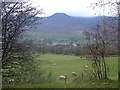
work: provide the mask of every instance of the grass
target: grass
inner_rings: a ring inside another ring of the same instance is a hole
[[[76,56],[63,55],[53,54],[43,54],[45,55],[41,55],[40,58],[41,62],[39,66],[39,73],[42,69],[43,75],[44,77],[48,78],[49,74],[51,73],[51,74],[54,79],[54,81],[50,83],[46,82],[45,83],[35,84],[26,83],[22,84],[22,83],[18,85],[16,83],[8,85],[8,84],[3,85],[4,88],[22,88],[118,88],[118,57],[110,57],[106,59],[107,64],[110,69],[109,75],[108,76],[110,80],[89,80],[89,75],[84,71],[86,71],[90,73],[91,69],[92,71],[90,63],[88,60],[83,60]],[[84,81],[77,82],[73,82],[73,81],[76,77],[71,75],[71,72],[75,72],[78,74],[76,75],[81,77],[83,72],[84,78]],[[65,84],[64,80],[59,80],[59,76],[61,75],[67,75],[67,80]],[[89,68],[85,69],[84,66],[87,65],[88,65]],[[56,63],[56,66],[52,65],[55,63]],[[106,83],[108,84],[103,84]]]
[[[61,55],[53,54],[46,54],[41,56],[41,61],[45,61],[47,62],[43,62],[41,63],[41,67],[46,73],[46,74],[50,72],[51,72],[58,82],[59,82],[59,76],[61,75],[65,75],[69,76],[67,78],[71,83],[71,80],[75,79],[74,78],[71,74],[71,72],[76,72],[78,76],[79,74],[81,77],[83,72],[83,75],[87,75],[85,71],[89,71],[92,70],[91,67],[91,65],[89,61],[87,60],[83,60],[76,56]],[[109,75],[108,77],[111,78],[111,76],[113,80],[118,79],[118,58],[116,57],[110,57],[106,59],[107,66],[108,66],[110,70]],[[88,65],[89,69],[88,67],[87,69],[83,67],[86,65]],[[56,63],[56,66],[55,66],[52,64]]]
[[[113,80],[107,84],[104,84],[105,81],[98,81],[100,82],[96,81],[90,81],[78,83],[52,83],[38,84],[18,84],[20,85],[16,84],[11,85],[7,85],[4,87],[11,88],[118,88],[118,81],[116,80],[113,81]]]
[[[112,80],[118,79],[118,57],[110,57],[106,59],[107,66],[108,66],[110,70],[109,74],[109,78],[114,79]]]
[[[66,78],[71,82],[74,77],[72,77],[71,72],[73,72],[73,71],[77,73],[79,75],[81,75],[84,71],[84,69],[83,69],[85,65],[86,65],[90,66],[87,64],[89,63],[84,60],[82,60],[78,57],[63,55],[45,54],[47,55],[43,55],[41,58],[42,61],[46,61],[48,62],[46,63],[43,62],[41,65],[41,67],[45,72],[46,70],[46,74],[50,72],[52,72],[52,74],[56,79],[57,82],[59,82],[59,76],[61,75],[65,75],[69,76]],[[56,66],[52,65],[55,63],[56,63]]]
[[[58,44],[61,40],[62,41],[62,43],[66,44],[64,43],[69,43],[69,42],[77,40],[77,41],[73,43],[75,44],[83,44],[87,43],[87,40],[85,40],[85,36],[77,34],[66,34],[52,33],[41,33],[31,32],[33,33],[29,32],[27,37],[24,37],[24,39],[28,39],[35,40],[38,42],[40,41],[38,40],[49,40],[47,39],[52,40],[53,45],[54,44]],[[67,42],[66,41],[67,39]]]
[[[53,39],[58,40],[68,40],[72,38],[77,39],[78,39],[78,40],[84,36],[80,35],[68,34],[70,35],[66,34],[62,34],[56,33],[39,33],[33,32],[29,32],[28,35],[35,37],[37,39],[42,38],[46,39],[50,39],[55,40]]]

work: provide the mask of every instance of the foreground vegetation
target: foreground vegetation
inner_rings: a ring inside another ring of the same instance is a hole
[[[8,85],[4,85],[3,89],[4,88],[118,88],[118,81],[117,80],[105,81],[99,80],[101,81],[95,80],[91,80],[93,81],[86,81],[78,83],[51,83],[37,84],[21,84],[17,85],[19,84]],[[105,82],[109,82],[109,84],[105,84]]]
[[[80,57],[74,56],[65,55],[53,54],[45,54],[40,56],[40,61],[38,62],[42,62],[39,65],[38,71],[37,72],[38,74],[36,75],[33,74],[33,77],[32,77],[30,82],[24,82],[24,80],[19,83],[18,84],[16,80],[14,83],[8,84],[9,83],[3,84],[3,88],[109,88],[118,88],[118,57],[108,57],[106,60],[107,66],[108,64],[109,70],[108,79],[106,80],[96,80],[92,78],[91,79],[92,72],[92,68],[90,62],[87,60],[80,59]],[[64,80],[59,80],[59,76],[61,75],[67,75],[67,80],[65,84]],[[76,72],[77,76],[72,76],[71,72]],[[88,65],[88,68],[84,68],[85,65]],[[52,65],[56,63],[56,66]],[[82,77],[82,73],[83,75],[83,80]],[[40,76],[38,76],[39,73]],[[41,73],[43,74],[40,74]],[[14,78],[15,80],[15,77]]]

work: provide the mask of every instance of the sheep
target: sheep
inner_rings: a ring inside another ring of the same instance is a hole
[[[56,66],[56,63],[52,64],[55,66]]]
[[[67,75],[65,76],[61,75],[60,78],[60,80],[63,79],[65,80],[66,83]]]
[[[73,74],[71,75],[76,76],[76,73],[74,72],[71,73]]]
[[[14,82],[14,79],[11,79],[7,82],[12,83]]]
[[[82,58],[84,60],[87,58]]]
[[[86,66],[85,64],[85,68],[88,68],[87,64]]]
[[[63,79],[67,78],[66,77],[62,75],[60,76],[60,80]]]
[[[102,83],[106,85],[109,83]]]

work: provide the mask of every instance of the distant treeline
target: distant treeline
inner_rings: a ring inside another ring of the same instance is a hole
[[[47,53],[57,54],[72,55],[78,56],[83,55],[85,55],[89,53],[89,50],[87,46],[87,43],[85,44],[86,43],[82,44],[77,44],[73,43],[76,41],[72,41],[68,43],[66,40],[66,43],[68,44],[62,43],[65,41],[62,41],[57,44],[58,43],[54,44],[53,45],[53,41],[51,40],[35,41],[37,40],[26,40],[28,39],[24,40],[24,43],[23,40],[18,40],[18,43],[23,43],[29,46],[35,48],[33,49],[37,51],[34,52],[39,52],[44,54]],[[118,45],[117,40],[116,42],[115,40],[113,45],[109,45],[109,47],[107,47],[107,51],[106,55],[117,55],[118,53]]]
[[[71,55],[80,56],[81,55],[85,55],[89,53],[88,48],[86,45],[74,46],[61,45],[47,46],[48,45],[44,46],[41,46],[37,45],[37,48],[38,52],[45,54],[46,53],[58,54]],[[114,45],[115,46],[110,46],[107,50],[107,54],[105,55],[117,55],[118,53],[118,48],[116,44],[116,46]]]

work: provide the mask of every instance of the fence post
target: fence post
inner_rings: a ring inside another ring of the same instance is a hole
[[[82,74],[82,81],[83,79],[83,72]]]

